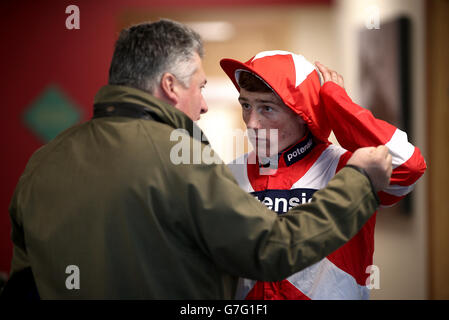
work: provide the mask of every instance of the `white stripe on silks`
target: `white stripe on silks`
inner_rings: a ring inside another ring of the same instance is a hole
[[[413,154],[415,150],[414,146],[408,142],[407,134],[399,129],[396,129],[391,139],[386,145],[388,147],[389,151],[392,156],[393,168],[394,169],[405,163],[406,161],[410,159]]]
[[[239,186],[247,193],[254,192],[254,190],[249,180],[247,172],[247,162],[248,154],[244,154],[244,155],[236,159],[230,163],[229,162],[228,167],[231,171]]]
[[[342,299],[352,300],[369,299],[369,290],[367,286],[359,285],[352,276],[339,268],[326,258],[324,258],[319,262],[287,278],[287,280],[308,297],[313,300],[344,300]],[[369,276],[367,273],[367,279]]]
[[[370,292],[367,286],[359,285],[353,277],[333,264],[329,259],[325,258],[317,263],[287,278],[290,283],[309,298],[313,300],[365,300],[369,299]],[[254,286],[256,282],[255,280],[245,279],[240,278],[238,284],[235,298],[239,300],[244,300]],[[368,280],[369,274],[366,275]]]
[[[257,54],[255,56],[252,61],[252,62],[258,59],[269,56],[280,55],[291,55],[292,53],[287,51],[279,50],[273,50],[269,51],[266,51],[260,52]]]
[[[301,55],[292,54],[292,57],[294,62],[296,74],[295,87],[298,87],[307,77],[311,72],[315,70],[315,67],[309,62]]]
[[[403,196],[409,193],[414,189],[416,182],[409,186],[391,185],[390,185],[386,188],[381,191],[383,191],[389,194],[399,197]]]
[[[254,280],[242,278],[239,278],[237,287],[236,292],[235,299],[238,300],[244,300],[248,294],[252,289],[256,283],[256,281]]]
[[[296,79],[295,82],[295,87],[301,84],[307,77],[311,72],[315,70],[315,66],[305,59],[304,56],[295,54],[291,52],[279,50],[274,50],[270,51],[264,51],[259,53],[254,57],[252,61],[265,57],[269,56],[280,55],[291,55],[292,57],[295,68]]]
[[[298,181],[294,183],[291,189],[302,188],[307,188],[319,190],[325,187],[335,174],[340,158],[347,151],[339,146],[333,145],[329,145],[322,153],[312,166],[303,177],[301,177]]]

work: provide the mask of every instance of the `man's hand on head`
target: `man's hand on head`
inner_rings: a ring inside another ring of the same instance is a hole
[[[323,78],[324,83],[330,81],[335,83],[343,88],[344,88],[344,80],[342,76],[335,71],[327,68],[327,67],[320,63],[321,62],[316,61],[315,64],[318,68]]]

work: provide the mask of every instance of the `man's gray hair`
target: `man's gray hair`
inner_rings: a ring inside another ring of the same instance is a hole
[[[197,70],[193,59],[195,52],[202,58],[204,54],[203,44],[199,34],[183,24],[166,19],[161,19],[160,21],[135,25],[127,29],[122,30],[116,44],[109,72],[109,84],[131,86],[152,93],[159,84],[164,73],[172,73],[185,87],[189,86],[191,76]]]

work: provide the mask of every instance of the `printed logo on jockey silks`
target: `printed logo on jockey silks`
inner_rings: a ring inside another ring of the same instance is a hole
[[[292,147],[288,150],[283,153],[284,160],[287,166],[289,166],[295,163],[305,157],[313,148],[315,144],[311,133],[309,133],[306,139],[305,139],[301,141],[297,144]]]
[[[278,214],[288,213],[286,212],[294,207],[298,205],[307,203],[311,201],[313,194],[317,191],[316,189],[298,188],[297,189],[287,190],[267,190],[252,192],[251,193],[254,197],[262,203],[266,205],[270,210],[274,211]]]

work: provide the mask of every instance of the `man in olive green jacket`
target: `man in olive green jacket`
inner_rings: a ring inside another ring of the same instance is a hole
[[[173,149],[179,141],[172,138],[174,130],[189,143],[205,150],[209,143],[195,140],[194,131],[198,129],[193,121],[208,109],[200,92],[206,80],[201,65],[202,48],[199,36],[185,26],[165,20],[154,23],[138,25],[123,31],[117,43],[110,71],[109,85],[101,88],[95,99],[93,119],[65,131],[33,155],[18,183],[10,208],[14,249],[11,277],[30,267],[40,297],[45,299],[62,298],[88,299],[95,298],[220,299],[233,297],[238,276],[270,281],[280,280],[318,261],[345,243],[361,228],[378,206],[376,191],[385,186],[391,173],[391,159],[382,147],[359,150],[349,162],[354,167],[342,169],[325,189],[316,192],[311,203],[299,206],[279,217],[240,188],[224,164],[176,164],[173,160]]]

